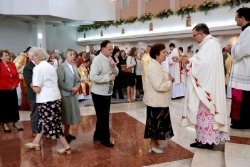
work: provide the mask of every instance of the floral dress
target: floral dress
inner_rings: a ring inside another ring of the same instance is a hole
[[[44,103],[38,103],[39,116],[37,129],[37,133],[40,133],[42,130],[43,128],[44,132],[44,136],[49,139],[55,139],[64,136],[62,130],[61,119],[62,115],[61,108],[61,101],[59,100],[54,100],[56,101],[52,101]]]

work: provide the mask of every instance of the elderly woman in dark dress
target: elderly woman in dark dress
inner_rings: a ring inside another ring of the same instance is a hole
[[[170,116],[169,106],[171,102],[171,93],[172,83],[174,82],[174,78],[165,69],[161,64],[162,62],[166,60],[167,52],[164,44],[156,44],[151,47],[150,53],[150,57],[153,59],[149,63],[146,69],[145,78],[145,83],[144,96],[143,100],[147,107],[147,117],[145,131],[144,138],[150,138],[151,142],[149,152],[163,153],[162,140],[166,140],[166,138],[170,138],[174,135],[171,123]]]
[[[77,68],[75,64],[74,65],[75,54],[74,50],[70,49],[64,50],[61,56],[64,61],[57,69],[58,79],[58,83],[62,98],[62,122],[64,126],[64,135],[65,135],[68,142],[71,142],[71,140],[77,138],[69,133],[70,125],[74,125],[80,123],[81,121],[80,111],[78,101],[78,95],[77,93],[80,86],[80,81]]]

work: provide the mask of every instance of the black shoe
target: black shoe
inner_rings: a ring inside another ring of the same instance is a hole
[[[239,125],[234,124],[230,125],[230,128],[235,129],[249,129],[249,127],[243,125]]]
[[[69,138],[73,140],[77,138],[76,137],[70,134],[69,135],[68,134]]]
[[[197,142],[190,144],[190,147],[203,148],[213,148],[213,143],[212,145],[208,144],[204,144]]]
[[[66,136],[65,137],[68,143],[71,143],[71,138],[68,136],[70,135]]]
[[[13,127],[19,131],[23,131],[25,129],[21,128],[18,128],[15,126],[16,122],[14,122],[13,125]]]
[[[109,141],[110,142],[102,142],[100,143],[106,147],[114,147],[114,144],[113,143]]]

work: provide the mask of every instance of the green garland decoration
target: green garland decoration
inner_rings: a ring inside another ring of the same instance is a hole
[[[96,24],[94,24],[90,27],[95,30],[96,30],[102,27],[102,24],[98,23]]]
[[[86,32],[92,29],[92,26],[90,25],[83,25],[85,26],[80,26],[77,30],[78,32],[82,32],[85,31]]]
[[[98,23],[93,25],[86,25],[78,27],[77,30],[79,32],[86,32],[92,29],[96,30],[102,27],[106,28],[105,29],[111,26],[116,26],[116,27],[123,24],[131,24],[137,21],[139,21],[143,23],[146,21],[151,20],[155,17],[156,19],[160,19],[167,18],[171,15],[173,15],[175,13],[174,12],[170,9],[166,10],[168,11],[164,10],[160,11],[157,15],[153,16],[151,13],[147,13],[143,15],[139,18],[135,17],[136,16],[127,18],[129,19],[124,19],[120,18],[120,20],[115,20],[117,21],[113,23],[111,22],[106,22],[102,24]],[[191,6],[191,5],[186,6],[181,8],[176,11],[175,14],[179,15],[181,15],[183,20],[185,15],[188,15],[197,11],[197,10],[206,12],[205,13],[206,15],[209,10],[212,10],[219,7],[220,5],[219,3],[214,1],[215,0],[206,0],[203,4],[198,7],[198,9],[195,8],[195,5]],[[250,0],[228,0],[221,4],[221,6],[229,6],[232,8],[231,9],[237,6],[239,6],[243,3],[249,3],[250,1]]]
[[[123,22],[126,24],[130,24],[135,22],[135,20],[136,22],[138,18],[136,16],[132,16],[130,17]]]
[[[114,24],[111,22],[106,22],[101,25],[106,29],[112,25]]]
[[[138,18],[138,21],[142,22],[143,24],[145,21],[152,20],[153,16],[151,13],[145,13],[143,16],[142,14],[140,18]]]
[[[188,14],[193,13],[197,11],[194,4],[193,6],[191,5],[187,5],[189,6],[185,6],[176,11],[177,16],[178,15],[181,15],[183,20],[184,16],[185,15],[190,15]]]
[[[237,6],[239,6],[243,3],[247,3],[250,2],[250,0],[229,0],[225,1],[222,5],[223,6],[230,6],[231,10],[232,9]]]
[[[171,9],[165,10],[165,9],[161,11],[155,16],[155,18],[163,20],[161,19],[166,18],[167,18],[171,15],[173,15],[173,11]]]
[[[211,10],[218,8],[220,5],[220,3],[213,1],[207,0],[202,4],[198,7],[199,12],[200,11],[204,11],[207,16],[208,11]]]
[[[123,24],[125,20],[121,18],[119,19],[121,20],[115,20],[117,21],[112,24],[117,27],[118,27],[118,26]]]

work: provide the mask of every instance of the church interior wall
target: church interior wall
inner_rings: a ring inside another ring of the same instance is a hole
[[[21,52],[25,50],[28,46],[37,46],[36,25],[32,25],[19,21],[13,21],[11,22],[0,22],[1,26],[0,27],[0,49],[8,49],[12,51],[16,55]],[[50,50],[57,49],[61,52],[63,50],[67,48],[71,48],[79,52],[83,50],[85,50],[85,48],[86,47],[77,45],[76,40],[76,27],[66,26],[59,26],[55,27],[51,25],[46,25],[46,49]]]
[[[129,7],[123,8],[121,6],[120,13],[120,17],[124,19],[127,19],[132,16],[137,16],[138,2],[137,0],[130,0],[129,3]],[[119,19],[121,18],[116,18]]]
[[[70,48],[76,50],[78,52],[79,52],[86,49],[82,46],[77,45],[76,40],[76,27],[64,26],[58,26],[57,28],[56,26],[57,38],[54,38],[55,42],[57,46],[56,49],[59,49],[60,52],[65,49],[68,48]],[[56,48],[51,48],[47,46],[49,50],[55,49]],[[49,39],[47,40],[50,40],[50,38],[48,37]]]
[[[107,39],[116,42],[128,42],[135,41],[135,39],[139,39],[137,41],[153,40],[157,39],[162,39],[183,38],[192,37],[192,29],[196,24],[201,23],[206,23],[213,34],[218,35],[229,35],[237,33],[238,34],[241,32],[240,27],[237,26],[235,22],[235,13],[238,8],[229,9],[231,7],[222,7],[208,12],[207,15],[203,12],[192,13],[190,21],[191,26],[187,26],[187,19],[185,15],[182,20],[181,16],[174,15],[164,19],[154,19],[149,21],[145,21],[144,23],[137,21],[131,24],[124,24],[117,26],[111,26],[106,29],[102,27],[96,30],[92,29],[88,31],[77,33],[77,41],[79,45],[83,45],[100,43],[100,39],[104,40]],[[250,3],[244,5],[250,8]],[[84,38],[84,33],[85,35],[86,38]]]
[[[147,2],[146,5],[146,13],[150,13],[154,15],[158,14],[159,12],[160,11],[165,9],[169,9],[170,7],[170,0],[155,0],[153,1]]]
[[[36,25],[29,26],[31,25],[21,22],[1,22],[0,31],[0,43],[1,49],[8,49],[12,51],[16,54],[23,51],[27,46],[36,46]],[[47,49],[50,50],[57,49],[61,52],[63,49],[70,48],[74,49],[79,52],[83,50],[88,51],[89,47],[84,46],[80,45],[77,45],[76,40],[77,32],[75,31],[75,27],[65,26],[61,26],[55,27],[51,25],[46,25],[46,37]],[[115,42],[115,45],[123,49],[127,48],[127,50],[133,47],[144,48],[148,45],[152,45],[152,44],[161,42],[168,46],[170,42],[176,43],[176,47],[183,47],[184,52],[189,45],[193,45],[193,50],[198,49],[198,44],[190,37],[185,38],[176,38],[166,39],[138,41],[126,42]],[[234,44],[237,40],[239,34],[233,34],[229,35],[215,35],[220,40],[222,48],[228,44]],[[99,43],[95,44],[89,45],[94,47],[97,51],[100,47]],[[138,42],[140,42],[140,46],[138,46]]]
[[[8,49],[17,54],[23,51],[29,46],[35,42],[36,38],[32,38],[36,35],[32,31],[32,27],[29,27],[29,25],[23,22],[0,22],[0,49]]]
[[[165,9],[168,10],[168,9],[177,10],[180,8],[178,7],[182,7],[190,5],[198,7],[205,2],[203,1],[205,0],[175,0],[171,2],[171,0],[152,0],[154,1],[149,1],[145,3],[146,9],[145,13],[151,13],[155,15],[156,14],[160,11]],[[120,17],[124,19],[126,19],[132,16],[139,16],[137,15],[138,11],[138,2],[142,1],[140,0],[131,0],[129,1],[128,2],[128,7],[124,8],[122,8],[122,5],[117,6],[120,10],[120,14],[116,14],[117,18],[115,19],[119,19]],[[227,0],[214,0],[220,3],[222,3],[226,1]],[[128,1],[126,0],[116,0],[122,3],[122,1]],[[170,3],[174,3],[174,7],[173,5],[172,7]]]

